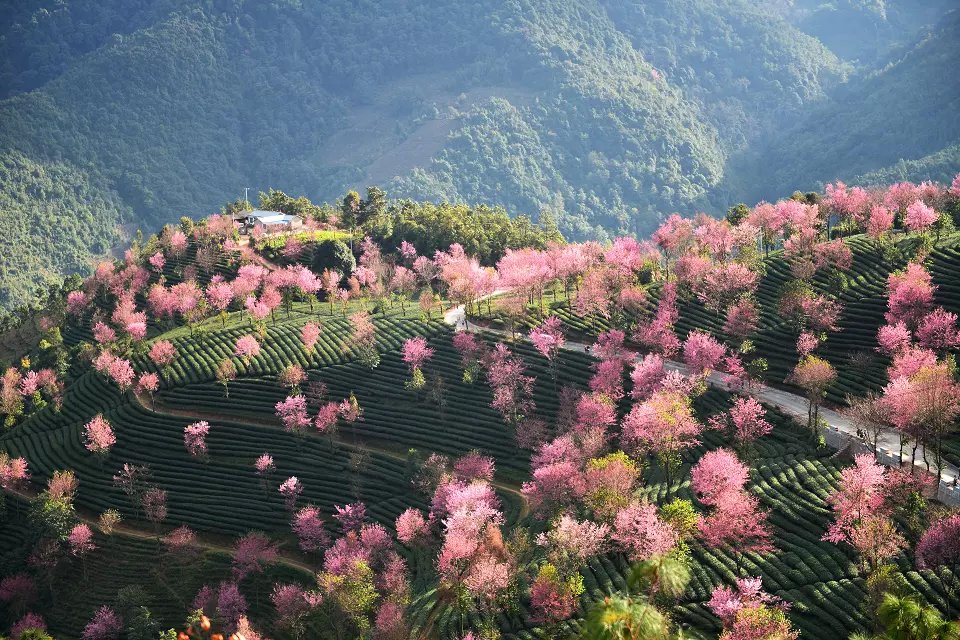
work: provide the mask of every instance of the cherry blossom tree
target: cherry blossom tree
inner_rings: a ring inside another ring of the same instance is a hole
[[[350,319],[352,327],[352,333],[349,344],[344,346],[344,350],[354,354],[360,363],[370,369],[376,368],[380,362],[380,357],[376,341],[376,328],[367,312],[359,311],[351,314]]]
[[[756,331],[759,320],[759,310],[752,298],[743,298],[727,307],[726,318],[723,327],[723,332],[736,338],[743,340]]]
[[[249,365],[251,360],[259,355],[260,351],[260,344],[254,336],[250,335],[246,335],[238,338],[235,347],[234,354],[243,359],[245,365]]]
[[[164,368],[169,366],[173,362],[177,352],[173,344],[167,340],[158,340],[152,344],[149,353],[151,360],[159,367]]]
[[[275,405],[276,414],[280,419],[286,431],[297,434],[302,434],[305,429],[310,426],[311,422],[310,418],[307,412],[307,400],[305,396],[301,395],[289,396],[284,400]]]
[[[651,321],[641,325],[633,336],[634,340],[651,350],[666,356],[671,356],[679,350],[680,342],[675,333],[673,327],[680,315],[676,305],[677,299],[676,283],[668,282],[663,286],[656,313]]]
[[[84,426],[86,441],[86,448],[90,451],[100,456],[105,457],[116,442],[116,437],[110,424],[100,413]]]
[[[82,634],[82,640],[117,640],[123,630],[122,620],[115,610],[107,606],[101,606],[95,613],[93,617],[84,628]]]
[[[408,508],[396,519],[396,528],[398,540],[404,544],[411,545],[423,540],[429,533],[430,526],[429,523],[420,510],[413,508]]]
[[[141,498],[141,503],[146,519],[152,523],[156,529],[166,519],[168,514],[167,503],[167,492],[159,487],[151,487],[144,492]]]
[[[37,585],[35,579],[25,573],[17,573],[4,577],[0,582],[0,602],[5,603],[13,615],[20,616],[34,603],[37,597]]]
[[[704,374],[716,368],[725,354],[726,348],[708,333],[697,330],[689,333],[683,347],[683,360],[692,374]]]
[[[834,513],[834,521],[822,539],[839,544],[845,542],[854,547],[860,554],[864,564],[869,569],[876,568],[882,561],[896,554],[905,543],[890,521],[890,513],[883,494],[885,475],[884,468],[876,463],[869,454],[860,454],[855,457],[855,465],[842,471],[838,490],[828,498]]]
[[[917,545],[915,553],[918,567],[922,569],[934,569],[938,567],[946,567],[950,569],[951,583],[948,589],[947,608],[947,618],[951,615],[952,599],[948,595],[957,593],[957,580],[960,573],[960,514],[953,514],[933,523],[922,535]]]
[[[712,548],[723,548],[737,555],[738,572],[744,553],[770,553],[773,549],[772,532],[767,522],[768,512],[761,509],[757,498],[751,494],[742,491],[718,493],[712,512],[698,522],[698,530],[705,544]]]
[[[634,400],[643,401],[659,388],[666,375],[663,359],[658,354],[648,354],[642,358],[636,361],[631,374],[632,385],[631,396]]]
[[[801,635],[792,629],[790,622],[785,613],[787,608],[779,599],[763,592],[761,578],[737,578],[735,590],[725,586],[716,587],[707,606],[722,622],[723,629],[719,640],[795,640]]]
[[[297,500],[303,491],[303,486],[296,476],[290,476],[279,486],[279,492],[284,498],[287,510],[293,512],[295,508]]]
[[[773,425],[765,419],[766,411],[754,397],[742,397],[735,399],[729,413],[735,439],[742,445],[748,444],[765,435],[769,434],[773,429]]]
[[[659,518],[655,505],[643,502],[634,502],[616,513],[611,535],[612,539],[625,550],[632,561],[647,560],[654,556],[666,555],[677,545],[678,537],[674,529]]]
[[[306,552],[317,552],[327,547],[330,541],[318,508],[311,506],[306,506],[295,513],[291,526],[298,539],[300,548]]]
[[[727,449],[721,448],[705,454],[691,470],[691,485],[699,500],[705,505],[714,506],[722,502],[728,493],[741,494],[749,477],[749,470],[737,457],[733,452]]]
[[[484,344],[478,340],[474,334],[466,332],[456,332],[451,340],[454,347],[460,355],[463,372],[463,381],[467,383],[472,383],[477,377],[480,371],[481,361],[484,354]]]
[[[921,346],[933,350],[943,351],[957,347],[960,343],[960,332],[957,327],[957,315],[939,307],[922,318],[917,328],[916,335]]]
[[[85,523],[81,523],[74,526],[70,531],[68,538],[71,554],[77,557],[83,557],[90,552],[96,549],[96,546],[93,542],[93,533],[91,528]]]
[[[939,217],[935,210],[931,207],[927,206],[923,201],[918,199],[912,203],[907,208],[906,215],[904,219],[904,223],[911,232],[919,233],[928,230]]]
[[[886,238],[889,231],[893,226],[895,217],[895,213],[886,207],[879,205],[874,205],[871,209],[867,225],[867,231],[871,238],[878,242],[882,241]]]
[[[142,373],[138,380],[136,390],[138,394],[147,393],[152,398],[154,393],[159,389],[160,383],[158,375],[154,373]]]
[[[556,384],[558,355],[564,346],[565,340],[561,327],[562,323],[557,316],[548,316],[541,325],[531,330],[528,338],[540,354],[546,358],[550,364],[552,376]]]
[[[702,426],[694,417],[691,403],[686,394],[675,391],[663,390],[654,393],[646,400],[634,406],[623,421],[621,437],[625,445],[638,453],[655,455],[666,472],[667,480],[669,485],[672,471],[679,463],[681,452],[698,444]]]
[[[836,381],[837,373],[831,364],[825,360],[813,355],[807,355],[798,362],[789,380],[806,391],[809,403],[808,408],[808,426],[815,435],[819,435],[819,409],[821,401],[829,387]]]
[[[308,322],[301,328],[301,337],[305,350],[309,353],[313,353],[319,337],[322,331],[322,327],[318,323],[312,322]]]
[[[419,336],[405,340],[402,349],[402,357],[404,361],[410,369],[411,379],[408,383],[408,386],[413,389],[421,389],[426,382],[422,370],[423,365],[433,357],[435,350],[429,347],[425,338]]]
[[[232,568],[234,577],[238,582],[253,574],[263,573],[264,565],[274,561],[278,554],[278,548],[266,535],[260,532],[251,532],[239,538],[233,548]]]
[[[188,452],[192,457],[199,458],[205,458],[208,452],[206,438],[209,434],[210,426],[206,421],[200,421],[195,423],[187,425],[184,429],[184,443]]]
[[[576,295],[573,306],[578,315],[590,318],[591,327],[596,327],[597,317],[609,318],[609,311],[611,295],[610,285],[603,269],[593,268],[586,273]]]
[[[506,423],[515,429],[527,415],[535,411],[535,404],[532,398],[534,378],[525,374],[525,367],[521,359],[517,357],[502,343],[498,343],[489,355],[486,371],[486,377],[493,393],[492,407],[500,413]]]
[[[292,395],[300,395],[301,391],[301,386],[307,378],[306,371],[298,364],[291,364],[284,367],[278,375],[278,382],[289,389]]]
[[[888,293],[888,310],[885,315],[886,321],[890,324],[903,323],[909,328],[915,328],[927,313],[931,310],[935,288],[932,283],[931,276],[922,265],[911,261],[903,271],[890,274],[887,287]]]
[[[225,357],[218,365],[215,373],[218,383],[222,385],[224,389],[224,393],[225,397],[229,397],[229,383],[237,378],[237,371],[236,367],[231,359]]]

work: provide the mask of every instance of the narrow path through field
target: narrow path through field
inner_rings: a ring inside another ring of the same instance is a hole
[[[746,391],[762,402],[779,408],[782,412],[805,421],[807,417],[808,401],[805,397],[780,389],[773,388],[762,384],[754,384]],[[861,444],[866,446],[863,438],[858,435],[858,427],[849,419],[837,411],[828,408],[820,407],[819,414],[827,424],[845,436],[847,440],[839,446],[844,447],[850,444]],[[897,435],[888,430],[882,432],[878,440],[878,447],[888,453],[880,456],[880,462],[893,466],[899,460],[909,463],[912,446],[905,444],[903,458],[900,454],[900,443]],[[448,311],[444,316],[444,322],[458,330],[483,331],[512,338],[511,334],[504,330],[476,325],[470,326],[467,320],[464,306],[460,305]],[[960,477],[957,467],[946,462],[940,480],[948,485]],[[718,372],[711,372],[708,377],[708,383],[714,387],[729,390],[730,386],[726,380],[726,375]],[[590,345],[580,342],[567,340],[563,349],[589,354]],[[917,466],[926,466],[926,452],[921,445],[917,450]],[[684,372],[686,368],[682,362],[666,360],[667,367]],[[481,299],[503,294],[509,290],[499,290]],[[934,455],[930,454],[931,462]]]
[[[246,259],[253,263],[258,264],[270,271],[280,270],[281,267],[255,251],[252,245],[250,236],[242,236],[238,245],[242,258]]]

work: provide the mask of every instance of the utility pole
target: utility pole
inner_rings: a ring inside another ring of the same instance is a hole
[[[245,191],[244,200],[245,204],[249,204],[248,197],[248,195],[249,187],[245,187],[244,190]]]

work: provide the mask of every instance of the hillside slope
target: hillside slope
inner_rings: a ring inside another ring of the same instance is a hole
[[[552,209],[568,238],[600,237],[623,232],[646,234],[670,211],[717,210],[751,197],[760,183],[779,193],[786,182],[809,190],[820,180],[863,173],[933,153],[960,138],[950,117],[956,85],[940,81],[955,56],[955,20],[883,70],[843,88],[852,67],[802,28],[805,3],[785,8],[736,0],[626,0],[479,2],[421,0],[372,2],[210,0],[201,3],[31,0],[0,4],[0,150],[21,153],[36,164],[71,164],[93,187],[79,206],[115,199],[143,227],[212,211],[244,190],[275,187],[316,200],[332,200],[349,189],[381,184],[394,196],[499,204],[516,214]],[[70,251],[87,260],[104,242],[67,235]],[[29,287],[20,276],[10,276],[16,293],[0,304],[8,307],[26,299]],[[75,262],[53,256],[52,273],[73,270]],[[16,246],[4,258],[6,266],[27,259]],[[120,214],[106,206],[103,226],[116,226]],[[897,114],[905,108],[912,125],[898,126]],[[730,163],[745,152],[758,161]],[[43,197],[23,206],[45,209]],[[2,222],[23,213],[4,210]]]
[[[891,55],[877,71],[855,79],[836,92],[832,100],[808,111],[794,126],[784,128],[763,147],[756,147],[748,153],[749,158],[739,172],[742,177],[751,176],[754,184],[764,186],[744,190],[757,198],[795,189],[807,189],[840,176],[848,179],[874,171],[881,171],[902,161],[917,161],[945,150],[960,140],[960,83],[953,81],[960,54],[960,11],[955,11],[915,43]],[[954,174],[960,167],[947,153],[947,165],[933,175],[915,176],[929,179]]]
[[[729,149],[743,145],[757,126],[821,98],[846,72],[839,60],[817,42],[780,20],[752,11],[740,0],[703,3],[683,22],[691,2],[677,0],[646,8],[623,2],[437,3],[433,1],[258,3],[244,1],[136,3],[32,0],[4,10],[0,43],[4,99],[0,104],[0,149],[20,152],[38,163],[69,162],[118,196],[144,226],[214,209],[246,188],[275,186],[322,201],[374,182],[391,186],[391,194],[503,204],[513,212],[534,214],[543,206],[557,210],[563,230],[578,237],[620,231],[649,232],[660,212],[708,206],[723,182]],[[81,255],[95,252],[93,243],[72,239]],[[750,86],[763,87],[761,100],[750,98]],[[691,72],[709,57],[710,66]]]

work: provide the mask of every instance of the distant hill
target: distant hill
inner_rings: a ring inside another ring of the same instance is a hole
[[[884,182],[896,174],[890,167],[913,167],[901,175],[915,179],[938,179],[947,181],[960,170],[955,148],[960,136],[960,84],[955,81],[957,64],[960,60],[960,13],[959,9],[924,34],[913,45],[899,49],[886,58],[877,70],[854,79],[834,92],[831,100],[809,110],[794,125],[780,128],[765,144],[756,146],[747,153],[749,160],[738,168],[741,177],[750,179],[755,188],[745,190],[753,197],[766,197],[797,188],[805,189],[836,177],[872,176],[866,180]]]
[[[757,182],[754,168],[731,169],[730,160],[771,139],[783,144],[777,132],[812,110],[838,108],[832,97],[855,69],[801,26],[802,7],[774,7],[741,0],[585,0],[520,0],[511,3],[420,0],[348,1],[146,0],[1,0],[0,11],[0,151],[41,167],[65,167],[84,185],[78,206],[98,208],[98,237],[62,235],[55,241],[75,245],[67,251],[86,258],[108,244],[113,230],[126,219],[150,228],[185,214],[204,215],[251,188],[275,187],[319,201],[376,183],[391,195],[499,204],[514,213],[536,214],[543,207],[553,210],[565,235],[576,238],[649,232],[663,215],[675,210],[717,210],[746,197]],[[24,300],[30,288],[12,266],[26,257],[17,244],[0,258],[12,294],[1,305]],[[852,164],[849,170],[861,173],[935,151],[919,144],[905,152],[885,151],[875,164]],[[31,250],[53,256],[53,272],[75,268],[36,233]],[[0,223],[22,215],[20,206],[46,210],[42,194],[34,202],[0,208]],[[811,184],[824,174],[808,164],[796,167],[797,183]],[[853,141],[834,136],[842,158]],[[870,90],[882,90],[889,74],[881,72]],[[767,153],[787,169],[773,142]],[[888,112],[865,98],[859,108]],[[903,142],[892,135],[885,146],[897,150]]]

